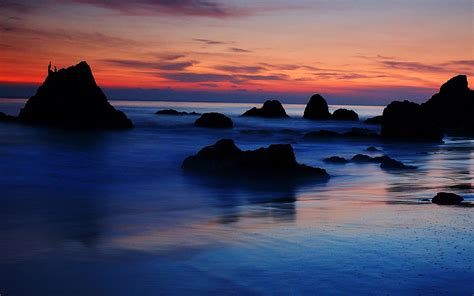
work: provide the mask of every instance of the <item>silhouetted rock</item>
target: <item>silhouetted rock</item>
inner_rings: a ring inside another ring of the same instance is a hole
[[[251,109],[242,114],[242,116],[253,116],[257,117],[276,118],[283,118],[288,117],[288,116],[285,111],[285,110],[279,101],[275,100],[267,100],[260,109],[255,107]]]
[[[205,113],[195,121],[195,125],[200,127],[215,128],[232,128],[233,124],[232,120],[228,117],[220,113],[212,112],[210,113]]]
[[[371,156],[362,154],[358,154],[353,157],[352,157],[351,161],[354,162],[361,163],[365,163],[374,162],[373,158]]]
[[[371,146],[367,148],[366,151],[373,152],[375,152],[380,151],[380,150],[373,146]]]
[[[344,164],[349,162],[348,160],[342,157],[335,156],[331,156],[333,157],[325,158],[323,161],[325,162],[339,164]]]
[[[9,115],[6,114],[2,112],[0,112],[0,122],[12,122],[17,120],[17,117],[16,117]]]
[[[399,102],[401,101],[393,101],[383,110],[383,121],[381,131],[382,138],[401,139],[406,139],[418,141],[441,141],[443,135],[440,129],[430,121],[429,117],[424,113],[419,105],[415,103],[407,101]]]
[[[89,65],[85,61],[78,64],[58,71],[48,71],[48,75],[43,83],[39,88],[34,96],[29,99],[19,114],[19,121],[34,124],[41,124],[64,127],[85,128],[110,129],[131,128],[133,125],[126,115],[109,104],[105,95],[96,83]]]
[[[351,121],[355,121],[359,120],[359,118],[356,112],[352,110],[345,109],[341,108],[343,109],[337,109],[332,115],[331,119],[336,120]]]
[[[203,173],[218,174],[216,175],[234,174],[243,177],[257,177],[261,178],[271,176],[283,176],[287,178],[300,177],[329,177],[325,170],[304,165],[297,162],[291,145],[287,144],[283,144],[271,145],[267,148],[261,148],[251,151],[241,151],[235,144],[233,140],[227,139],[223,139],[218,141],[213,145],[205,147],[196,154],[185,159],[182,165],[182,169]]]
[[[379,115],[381,116],[377,116],[370,118],[366,119],[364,122],[364,123],[369,124],[378,125],[382,124],[383,116]]]
[[[331,115],[329,112],[327,103],[325,99],[320,95],[318,94],[314,94],[310,99],[305,108],[303,118],[310,119],[319,120],[330,119]]]
[[[306,133],[303,138],[308,140],[325,138],[332,139],[344,138],[347,139],[357,139],[378,138],[379,135],[367,129],[356,128],[352,128],[351,131],[343,133],[333,132],[335,131],[322,130]]]
[[[463,197],[453,193],[439,192],[436,196],[432,198],[432,203],[434,203],[440,205],[459,205],[464,200]]]
[[[416,167],[403,164],[402,162],[395,160],[389,157],[385,157],[380,159],[382,160],[380,166],[383,169],[415,169]]]
[[[163,110],[159,110],[154,114],[161,115],[201,115],[200,113],[194,112],[182,112],[172,109],[165,109]]]
[[[466,75],[459,75],[452,78],[441,86],[439,93],[433,95],[431,99],[421,105],[423,110],[436,125],[442,128],[461,130],[462,131],[472,133],[474,132],[474,90],[469,89]]]

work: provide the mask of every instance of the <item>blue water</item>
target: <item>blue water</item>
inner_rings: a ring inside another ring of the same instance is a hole
[[[446,138],[444,144],[400,144],[374,141],[338,140],[302,141],[305,132],[323,129],[346,131],[353,127],[366,127],[378,132],[378,127],[358,123],[302,120],[304,105],[284,105],[291,118],[279,120],[237,117],[251,104],[115,101],[114,105],[133,120],[136,127],[129,131],[77,132],[4,123],[0,124],[0,214],[3,222],[0,227],[0,295],[91,295],[282,294],[465,295],[474,294],[474,230],[474,206],[437,206],[426,201],[440,191],[460,193],[470,205],[474,200],[473,190],[448,188],[454,185],[472,183],[474,140],[464,138]],[[252,149],[274,143],[292,143],[299,162],[325,168],[331,176],[330,181],[299,184],[279,182],[263,185],[257,180],[251,184],[187,175],[179,168],[183,159],[221,138],[233,138],[241,149]],[[384,153],[418,168],[412,171],[384,171],[375,164],[356,164],[338,165],[323,163],[323,158],[335,155],[349,158],[358,153],[377,155]],[[232,117],[235,127],[230,130],[212,130],[193,127],[194,116],[177,116],[155,115],[154,111],[165,108],[198,112],[219,111]],[[2,99],[0,103],[0,112],[16,114],[24,101]],[[381,107],[345,106],[357,111],[362,119],[381,114]],[[375,146],[384,151],[375,153],[364,151],[369,146]]]

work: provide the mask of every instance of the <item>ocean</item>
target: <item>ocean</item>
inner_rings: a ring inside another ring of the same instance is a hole
[[[356,111],[362,120],[358,122],[312,121],[301,119],[305,105],[283,104],[290,118],[286,119],[243,118],[238,116],[254,104],[134,101],[110,101],[116,108],[125,112],[135,124],[135,129],[123,131],[78,131],[0,123],[0,212],[3,222],[0,227],[0,295],[187,295],[191,294],[262,295],[359,295],[472,295],[474,291],[474,206],[474,192],[469,187],[473,179],[474,139],[447,137],[444,143],[390,143],[377,140],[303,140],[304,133],[321,129],[347,131],[354,127],[368,128],[379,133],[379,126],[363,124],[363,119],[382,114],[383,106],[343,106]],[[298,162],[326,169],[332,177],[326,182],[314,182],[261,185],[257,179],[254,184],[184,174],[180,166],[184,159],[222,138],[233,138],[239,148],[247,150],[278,143],[291,143]],[[359,153],[377,156],[384,154],[418,168],[410,171],[385,171],[375,164],[330,164],[322,161],[325,157],[338,156],[349,158]],[[184,111],[222,112],[234,120],[234,129],[217,130],[194,127],[197,116],[154,115],[157,110],[168,108]],[[467,202],[467,206],[437,206],[428,200],[441,190],[461,194]],[[0,99],[0,112],[16,115],[26,100]],[[366,152],[368,146],[376,146],[381,152]],[[341,106],[330,106],[331,111]]]

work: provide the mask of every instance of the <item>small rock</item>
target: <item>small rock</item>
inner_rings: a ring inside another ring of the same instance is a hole
[[[348,160],[342,157],[335,156],[331,156],[333,157],[325,158],[323,161],[325,162],[339,164],[345,164],[349,162]]]
[[[332,115],[331,119],[335,120],[350,121],[355,121],[359,120],[358,114],[355,111],[346,109],[337,109]]]
[[[378,125],[382,124],[383,116],[379,115],[381,116],[377,116],[370,118],[367,119],[363,122],[366,124]]]
[[[434,203],[440,205],[459,205],[464,200],[463,197],[453,193],[439,192],[434,198],[433,196],[432,203]]]
[[[288,117],[285,110],[280,102],[276,100],[268,100],[263,104],[264,105],[260,108],[253,107],[252,109],[246,111],[242,116],[267,117],[265,118],[283,118]]]
[[[367,148],[366,151],[372,152],[376,152],[380,151],[380,150],[373,146],[371,146]]]
[[[233,123],[231,119],[223,114],[215,112],[210,112],[212,113],[205,113],[195,121],[195,125],[199,127],[214,128],[231,128],[233,127]]]
[[[166,109],[164,110],[159,110],[154,114],[161,115],[200,115],[200,113],[194,112],[182,112],[172,109]]]

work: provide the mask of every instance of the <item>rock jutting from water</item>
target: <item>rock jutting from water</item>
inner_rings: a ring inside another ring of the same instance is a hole
[[[334,111],[331,117],[332,120],[351,121],[358,121],[359,119],[358,115],[355,111],[342,108]]]
[[[6,113],[0,112],[0,122],[12,122],[17,120],[17,117],[5,114]]]
[[[436,196],[432,198],[432,203],[434,203],[440,205],[457,205],[461,204],[464,199],[464,198],[456,194],[452,193],[443,192],[439,192]]]
[[[379,134],[376,133],[367,129],[359,128],[352,128],[350,131],[341,133],[333,131],[325,130],[321,130],[313,132],[309,132],[305,134],[303,138],[306,140],[329,139],[375,139],[379,138]]]
[[[158,110],[155,114],[160,115],[201,115],[200,113],[194,112],[189,112],[179,111],[172,109],[166,109],[162,110]]]
[[[331,115],[329,112],[328,105],[325,99],[319,94],[314,94],[310,99],[305,108],[303,118],[317,120],[321,120],[330,119]]]
[[[380,125],[382,124],[383,116],[381,115],[373,117],[372,117],[365,120],[364,123],[367,124],[376,125]]]
[[[38,124],[62,127],[104,129],[121,129],[134,127],[131,121],[123,112],[117,110],[108,102],[107,98],[100,88],[97,86],[90,67],[86,62],[82,61],[76,65],[68,68],[52,71],[50,67],[48,69],[48,74],[44,82],[38,89],[35,95],[30,98],[20,112],[18,119],[21,122],[32,124]]]
[[[416,141],[441,141],[443,137],[443,134],[440,128],[436,126],[422,110],[421,106],[415,103],[407,101],[393,101],[383,110],[383,121],[381,129],[381,135],[383,138],[398,139]]]
[[[244,113],[241,115],[244,116],[262,117],[269,118],[284,118],[289,117],[286,112],[282,105],[279,101],[275,100],[268,100],[266,101],[265,101],[262,107],[258,108],[254,107],[248,110]]]
[[[199,127],[214,128],[231,128],[233,127],[233,123],[231,119],[225,115],[220,113],[215,112],[211,112],[209,113],[205,113],[200,116],[195,122],[194,124]]]
[[[333,157],[329,157],[322,160],[325,162],[337,164],[345,164],[349,162],[348,160],[342,157],[336,156],[331,156]]]
[[[458,130],[459,131],[470,133],[474,133],[474,90],[469,89],[467,77],[466,75],[459,75],[452,78],[442,85],[438,93],[433,95],[429,100],[421,105],[422,110],[427,114],[428,118],[441,128]]]
[[[292,146],[288,144],[280,144],[270,145],[269,147],[246,151],[239,149],[231,139],[223,139],[218,141],[213,145],[205,147],[199,151],[196,155],[190,156],[183,161],[182,168],[189,171],[219,175],[235,175],[243,177],[265,177],[278,176],[287,178],[304,177],[319,177],[328,178],[329,176],[324,169],[317,168],[298,163],[295,157]]]

